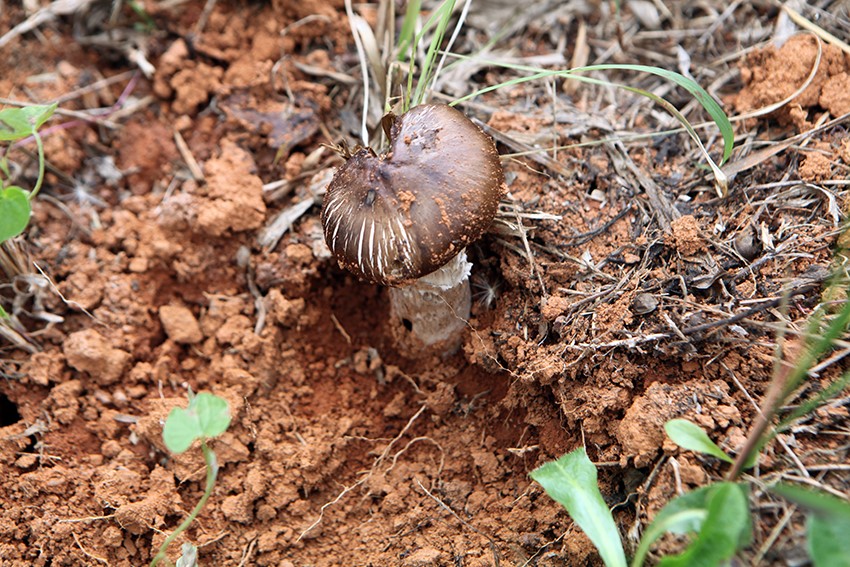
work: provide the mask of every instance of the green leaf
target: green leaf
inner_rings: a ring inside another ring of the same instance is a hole
[[[734,556],[737,551],[749,543],[752,535],[752,525],[749,513],[746,490],[743,486],[732,483],[725,482],[712,485],[706,495],[706,515],[701,528],[695,539],[683,554],[663,558],[659,563],[659,567],[717,567]]]
[[[557,77],[563,77],[591,84],[610,85],[642,95],[661,105],[677,119],[699,148],[715,176],[715,181],[721,195],[725,196],[728,190],[728,179],[724,172],[714,163],[692,125],[672,104],[654,93],[625,84],[616,83],[582,75],[581,73],[592,71],[625,70],[650,73],[664,78],[685,89],[703,106],[719,129],[724,141],[724,149],[720,164],[724,163],[731,155],[734,143],[734,131],[728,118],[718,103],[695,81],[678,73],[657,67],[625,64],[606,64],[582,67],[560,71],[555,70],[543,71],[538,68],[451,54],[458,59],[473,59],[489,65],[511,69],[533,74],[523,77],[515,78],[498,84],[484,87],[455,100],[450,103],[454,105],[487,92],[528,81]]]
[[[8,108],[0,111],[0,141],[11,141],[20,139],[33,134],[52,116],[57,107],[55,103],[51,105],[35,105],[18,108]]]
[[[693,534],[700,532],[708,515],[708,508],[709,502],[721,485],[728,484],[732,486],[738,486],[730,483],[724,483],[705,486],[679,496],[672,500],[659,511],[645,532],[636,551],[632,566],[642,565],[652,544],[665,533],[670,533],[678,535]],[[748,529],[741,532],[741,538],[737,545],[739,549],[748,544],[750,533]]]
[[[709,438],[705,431],[697,425],[687,420],[681,419],[674,419],[665,423],[664,429],[672,441],[684,449],[695,451],[713,456],[732,464],[734,460]]]
[[[216,437],[225,431],[229,425],[231,419],[227,402],[222,398],[209,393],[201,393],[191,398],[187,408],[173,408],[167,417],[163,430],[163,439],[167,447],[171,452],[179,454],[187,450],[196,439],[208,439]]]
[[[588,457],[584,448],[580,448],[554,461],[546,463],[532,472],[531,477],[541,485],[551,497],[565,507],[572,518],[588,536],[596,547],[607,567],[625,567],[626,561],[618,530],[611,513],[604,501],[597,485],[597,470]]]
[[[8,314],[2,306],[0,304],[0,320],[8,319],[10,318]]]
[[[0,243],[21,234],[29,222],[31,213],[31,208],[27,193],[19,187],[14,186],[10,186],[5,189],[0,190]]]
[[[163,430],[163,439],[167,448],[173,453],[178,454],[185,452],[191,446],[195,439],[201,437],[201,430],[196,413],[188,409],[178,408],[173,408],[167,418]]]
[[[779,495],[786,499],[823,518],[839,520],[850,521],[850,503],[822,492],[806,489],[795,485],[779,483],[769,487],[769,491]]]
[[[189,408],[193,407],[197,413],[200,429],[203,436],[207,438],[214,438],[221,434],[228,428],[231,418],[228,403],[222,398],[209,393],[201,393],[194,397]]]
[[[658,512],[641,539],[633,560],[632,565],[637,566],[642,565],[645,558],[654,542],[665,533],[671,533],[679,535],[699,532],[707,515],[706,504],[707,499],[715,485],[709,485],[684,494],[670,501]]]
[[[850,567],[850,530],[850,521],[846,518],[830,518],[822,517],[816,514],[812,514],[808,517],[807,524],[809,553],[816,567]]]

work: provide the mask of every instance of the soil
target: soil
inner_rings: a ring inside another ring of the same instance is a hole
[[[643,141],[569,147],[547,157],[504,158],[509,197],[489,234],[469,249],[475,303],[461,349],[422,357],[403,351],[390,324],[387,290],[358,280],[335,265],[323,241],[317,194],[342,160],[322,145],[356,141],[362,98],[358,63],[343,2],[206,3],[144,3],[152,28],[126,6],[106,43],[109,13],[96,3],[72,17],[60,17],[4,46],[0,90],[8,100],[49,101],[64,97],[61,107],[95,117],[59,116],[43,132],[50,173],[22,247],[48,279],[20,279],[0,293],[28,342],[0,342],[0,566],[145,565],[202,495],[205,473],[200,450],[172,456],[162,443],[162,423],[170,408],[185,405],[187,388],[227,398],[234,422],[212,445],[221,468],[212,497],[198,519],[170,549],[174,560],[183,540],[197,544],[201,565],[322,566],[341,565],[464,566],[601,564],[591,543],[528,475],[536,466],[583,445],[599,467],[601,490],[624,534],[631,534],[677,493],[724,476],[726,464],[679,449],[665,437],[663,423],[677,416],[697,422],[730,454],[741,448],[771,376],[780,322],[799,332],[821,299],[844,211],[844,184],[850,164],[845,121],[739,171],[722,198],[685,134],[658,134]],[[670,128],[666,116],[627,93],[565,83],[554,107],[549,85],[529,83],[483,95],[463,109],[494,131],[503,155],[536,145],[568,144]],[[728,112],[744,114],[783,100],[804,84],[819,52],[813,36],[795,36],[780,47],[755,48],[734,63],[716,63],[718,54],[741,47],[722,27],[712,29],[715,52],[697,49],[696,37],[688,36],[693,71],[705,86],[724,69],[733,71],[718,93]],[[772,139],[783,139],[847,113],[850,55],[822,43],[821,67],[801,96],[777,110],[736,123],[738,161]],[[630,9],[615,19],[602,5],[577,15],[558,9],[506,37],[521,56],[547,55],[587,24],[594,53],[617,45],[618,61],[643,63],[659,37]],[[804,468],[847,463],[847,407],[837,402],[767,448],[758,474],[771,475]],[[743,556],[757,564],[781,564],[803,553],[798,516],[761,556],[755,543]],[[464,42],[483,45],[493,23],[478,10]],[[494,70],[472,70],[464,81],[470,91],[511,76]],[[25,182],[36,177],[31,153],[10,152]],[[272,223],[295,206],[300,212],[285,234],[269,237]],[[757,543],[781,523],[780,511],[759,515]],[[778,14],[744,6],[742,15],[770,29]],[[28,17],[18,5],[0,14],[0,29],[8,30]],[[138,46],[156,70],[146,78],[132,61]],[[830,471],[817,479],[846,492],[848,477]],[[664,41],[660,51],[675,70],[676,44]],[[685,24],[662,14],[661,26],[678,31]],[[807,386],[816,391],[833,375],[831,368]],[[680,109],[690,100],[685,92],[670,94]]]

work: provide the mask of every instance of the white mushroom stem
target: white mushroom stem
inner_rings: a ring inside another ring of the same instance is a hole
[[[469,280],[471,265],[464,250],[439,269],[406,286],[389,288],[391,311],[396,329],[397,336],[407,347],[408,351],[419,352],[426,350],[441,351],[441,354],[452,354],[460,345],[463,333],[470,315],[471,303],[471,294]]]

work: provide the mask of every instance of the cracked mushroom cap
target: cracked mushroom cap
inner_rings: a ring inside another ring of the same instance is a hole
[[[326,242],[341,266],[367,281],[392,286],[404,284],[437,270],[468,245],[482,236],[492,222],[504,190],[504,175],[494,141],[462,113],[447,105],[425,103],[394,119],[390,131],[390,147],[388,152],[378,156],[369,148],[358,149],[336,173],[325,196],[321,215]]]

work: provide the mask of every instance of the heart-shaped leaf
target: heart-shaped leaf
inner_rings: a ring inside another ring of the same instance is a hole
[[[163,439],[169,451],[179,454],[187,450],[196,439],[208,439],[216,437],[225,431],[229,425],[231,419],[227,402],[222,398],[209,393],[201,393],[192,397],[187,408],[173,408],[167,417],[163,430]]]
[[[0,243],[21,234],[29,222],[31,211],[29,200],[26,191],[14,185],[0,191]]]
[[[167,418],[163,430],[163,439],[167,448],[174,453],[179,454],[185,451],[189,448],[196,438],[200,437],[200,426],[198,422],[197,415],[192,411],[188,409],[178,408],[173,408]]]
[[[23,138],[32,134],[40,128],[52,115],[58,106],[55,103],[51,105],[36,105],[18,108],[8,108],[0,111],[0,141],[11,141]]]

